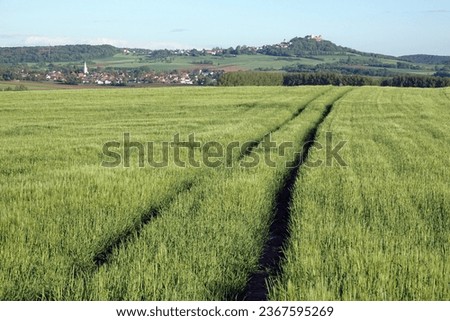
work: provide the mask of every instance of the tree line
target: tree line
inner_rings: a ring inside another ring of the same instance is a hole
[[[233,72],[223,74],[220,78],[218,84],[222,86],[291,86],[314,85],[352,86],[381,86],[404,87],[434,88],[450,86],[450,78],[430,76],[402,75],[381,78],[371,77],[360,75],[347,75],[336,73],[327,73],[323,72],[309,73],[292,73],[270,72],[247,72]]]
[[[218,81],[219,85],[224,86],[279,86],[283,85],[284,79],[283,73],[275,72],[231,72],[229,73],[225,73],[220,77]]]
[[[416,63],[420,63],[427,64],[436,65],[445,64],[450,65],[450,56],[429,55],[419,54],[417,55],[410,55],[400,56],[399,58],[405,61]]]
[[[110,57],[120,52],[120,50],[110,45],[65,45],[63,46],[56,46],[46,47],[42,46],[32,47],[12,47],[0,48],[0,64],[17,64],[26,63],[59,62],[64,62],[97,59]]]
[[[429,76],[418,76],[407,75],[403,76],[397,76],[390,78],[381,80],[380,86],[403,87],[410,87],[429,88],[433,88],[450,87],[450,78],[443,77]]]

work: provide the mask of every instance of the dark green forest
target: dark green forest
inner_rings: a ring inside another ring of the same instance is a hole
[[[120,52],[120,49],[110,45],[66,45],[64,46],[57,46],[45,47],[41,46],[35,47],[12,47],[0,48],[0,64],[11,64],[34,63],[66,62],[75,61],[95,59],[110,57]]]

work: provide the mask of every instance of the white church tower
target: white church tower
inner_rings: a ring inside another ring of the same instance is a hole
[[[83,71],[85,75],[89,73],[88,70],[86,62],[84,62],[84,67]]]

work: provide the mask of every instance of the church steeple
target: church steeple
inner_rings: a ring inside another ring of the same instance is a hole
[[[84,62],[84,69],[83,70],[84,74],[88,74],[89,73],[88,70],[86,62]]]

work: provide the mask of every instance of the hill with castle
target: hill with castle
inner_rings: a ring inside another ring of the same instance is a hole
[[[122,85],[155,83],[166,84],[214,84],[222,73],[237,71],[271,71],[316,73],[320,72],[381,77],[392,77],[397,75],[410,74],[416,75],[450,77],[450,56],[412,55],[397,57],[381,54],[364,52],[338,45],[326,39],[321,35],[310,34],[303,37],[297,37],[274,44],[258,46],[239,45],[233,48],[191,49],[160,49],[154,50],[138,48],[119,48],[109,45],[77,45],[0,48],[0,80],[52,81],[69,84]]]

